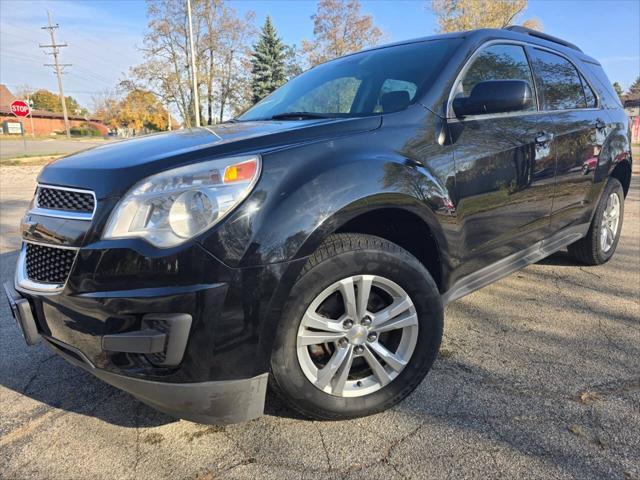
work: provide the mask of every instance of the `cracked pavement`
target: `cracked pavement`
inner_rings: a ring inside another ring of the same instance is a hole
[[[41,345],[29,349],[22,340],[3,299],[0,303],[0,479],[161,479],[210,480],[220,478],[244,479],[357,478],[559,478],[639,480],[640,476],[640,184],[637,170],[627,199],[622,239],[612,261],[601,267],[576,266],[562,251],[446,307],[445,336],[440,356],[429,375],[409,398],[390,411],[363,419],[335,422],[316,422],[299,418],[274,398],[269,398],[266,415],[256,421],[225,427],[200,425],[171,419],[70,365]],[[12,278],[19,243],[17,224],[34,190],[37,167],[4,167],[0,176],[0,252],[2,282]]]

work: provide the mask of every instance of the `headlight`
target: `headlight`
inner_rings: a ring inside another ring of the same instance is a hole
[[[158,247],[172,247],[184,242],[214,225],[222,219],[250,193],[260,174],[261,160],[258,155],[224,158],[177,168],[148,177],[137,184],[122,198],[110,216],[103,238],[110,239],[136,237],[143,238]]]

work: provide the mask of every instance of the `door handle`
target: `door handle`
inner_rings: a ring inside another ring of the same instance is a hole
[[[551,141],[554,137],[553,133],[549,132],[539,132],[535,139],[536,144],[543,145]]]
[[[606,128],[606,124],[602,119],[598,118],[596,121],[595,125],[596,129],[601,130],[605,129]]]

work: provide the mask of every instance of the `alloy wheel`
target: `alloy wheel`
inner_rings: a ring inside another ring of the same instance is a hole
[[[374,275],[356,275],[337,281],[325,289],[311,302],[302,319],[297,334],[297,357],[301,368],[308,380],[316,387],[326,393],[342,397],[356,397],[373,393],[393,381],[407,365],[417,344],[419,324],[416,309],[409,295],[396,283],[383,277]]]
[[[600,234],[600,244],[602,251],[606,253],[611,249],[615,242],[620,216],[620,199],[617,192],[612,192],[609,196],[603,213]]]

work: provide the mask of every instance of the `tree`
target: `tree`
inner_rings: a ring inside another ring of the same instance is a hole
[[[230,8],[225,8],[222,13],[219,25],[220,31],[220,47],[216,57],[219,66],[217,88],[218,120],[223,122],[229,109],[235,114],[246,109],[251,103],[251,78],[250,73],[251,43],[256,31],[254,26],[255,16],[254,12],[247,12],[244,17],[238,17],[236,11]]]
[[[438,19],[439,31],[443,33],[450,32],[470,30],[481,28],[504,28],[515,23],[527,7],[528,0],[431,0],[431,8]],[[537,19],[532,18],[524,21],[523,26],[534,29],[542,30],[542,23]]]
[[[62,113],[62,108],[59,95],[53,93],[45,89],[40,89],[32,93],[31,98],[34,109],[43,110],[56,113]],[[67,96],[65,99],[68,112],[70,116],[75,116],[80,115],[85,116],[88,114],[88,110],[80,105],[73,97]]]
[[[163,130],[167,130],[169,114],[155,95],[149,91],[136,89],[129,92],[123,100],[121,101],[117,110],[117,120],[118,124],[127,128],[137,131],[144,129],[156,131]]]
[[[359,0],[320,0],[315,14],[311,17],[314,23],[314,41],[303,40],[302,50],[306,54],[309,65],[313,66],[343,55],[361,50],[367,47],[376,45],[383,37],[382,31],[374,25],[372,16],[368,14],[362,14]]]
[[[59,96],[45,89],[41,89],[34,92],[31,97],[33,104],[33,109],[43,110],[53,112],[60,112],[62,109]]]
[[[295,44],[293,45],[285,45],[285,73],[287,81],[295,77],[303,72],[303,70],[300,59],[300,51]]]
[[[206,103],[206,109],[201,108],[201,115],[207,115],[203,123],[214,123],[217,118],[224,118],[230,106],[234,110],[244,106],[250,101],[249,78],[246,64],[250,51],[250,43],[255,30],[253,24],[254,12],[249,12],[243,17],[239,17],[234,9],[227,8],[223,0],[192,0],[193,14],[193,28],[196,70],[198,74],[198,90],[200,101]],[[143,51],[147,61],[131,69],[131,79],[137,87],[150,90],[166,104],[174,104],[188,129],[194,124],[192,101],[194,94],[190,68],[190,53],[188,45],[188,29],[185,0],[147,0],[148,29],[145,35]]]
[[[118,117],[120,105],[120,101],[116,92],[110,89],[105,89],[105,90],[92,96],[92,109],[95,116],[103,121],[103,123],[113,130],[119,127]]]
[[[286,66],[285,62],[287,53],[286,48],[279,37],[272,23],[270,16],[267,16],[258,41],[254,47],[254,51],[252,55],[252,81],[251,85],[252,95],[252,100],[254,104],[283,84],[286,80]]]
[[[630,99],[635,100],[640,99],[640,76],[638,76],[634,82],[631,85],[628,90],[626,97],[626,99]]]
[[[625,101],[624,100],[624,97],[623,90],[619,83],[617,82],[613,82],[613,87],[621,102]]]

